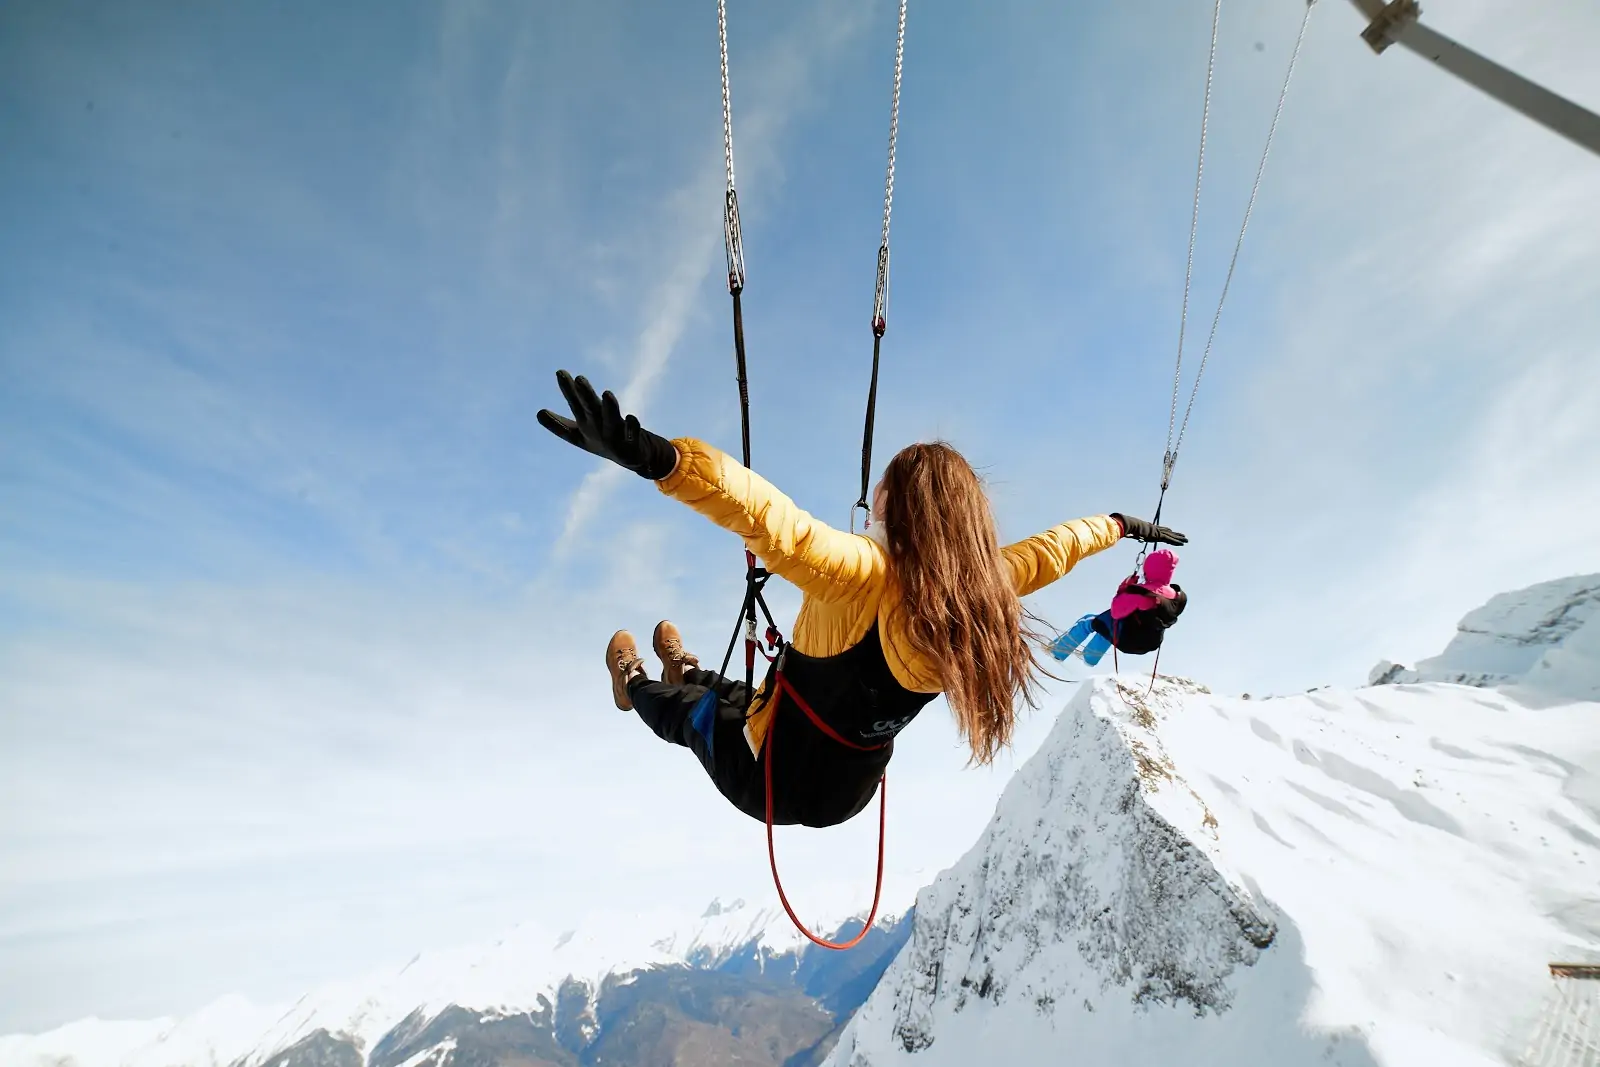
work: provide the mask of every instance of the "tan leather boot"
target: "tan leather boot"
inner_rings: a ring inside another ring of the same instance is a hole
[[[656,626],[653,636],[653,649],[663,665],[662,680],[669,684],[682,684],[685,667],[699,667],[699,658],[684,650],[680,632],[670,621],[663,620]]]
[[[606,664],[611,677],[614,701],[619,710],[633,710],[633,704],[627,690],[627,684],[631,677],[644,675],[643,661],[638,653],[635,640],[631,634],[624,630],[618,630],[608,644],[606,652]]]

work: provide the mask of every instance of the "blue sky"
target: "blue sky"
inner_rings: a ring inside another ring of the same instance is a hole
[[[599,656],[612,629],[675,617],[696,649],[721,647],[741,580],[736,544],[634,478],[604,472],[536,427],[560,366],[619,390],[652,429],[738,446],[720,239],[721,152],[713,8],[613,3],[153,6],[29,1],[0,14],[0,757],[0,1030],[187,1011],[227,991],[265,1000],[538,916],[559,925],[597,908],[700,907],[714,895],[769,898],[758,826],[725,807],[692,762],[610,707]],[[1177,575],[1195,600],[1162,664],[1232,693],[1360,683],[1372,662],[1435,652],[1461,614],[1498,590],[1599,567],[1600,163],[1400,51],[1375,59],[1348,4],[1320,3],[1167,510],[1193,540]],[[1098,7],[915,0],[910,14],[878,451],[939,434],[980,464],[1011,539],[1078,515],[1153,508],[1178,322],[1209,11],[1169,2]],[[891,5],[821,0],[730,12],[757,466],[816,514],[843,523],[855,494],[893,39]],[[1301,10],[1295,3],[1231,0],[1224,11],[1193,316],[1208,323]],[[891,884],[903,901],[976,836],[1012,766],[970,771],[938,706],[900,744],[891,810]],[[1439,0],[1427,19],[1560,91],[1600,104],[1600,11],[1537,0],[1509,27],[1489,0]],[[797,891],[825,908],[865,900],[872,827],[783,836]],[[1096,558],[1032,605],[1060,623],[1102,605],[1133,551]],[[1019,758],[1039,743],[1065,687],[1023,729]]]

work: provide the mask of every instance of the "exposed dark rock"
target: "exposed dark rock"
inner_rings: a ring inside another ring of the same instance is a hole
[[[356,1043],[346,1036],[330,1034],[327,1030],[319,1029],[261,1063],[259,1067],[363,1067],[363,1056]]]

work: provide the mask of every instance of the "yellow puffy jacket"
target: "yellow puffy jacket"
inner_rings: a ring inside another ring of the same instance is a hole
[[[868,536],[839,531],[813,518],[774,486],[719,450],[691,437],[673,440],[680,458],[673,472],[656,483],[663,493],[684,503],[740,537],[767,569],[795,584],[804,595],[790,640],[796,652],[815,657],[833,656],[858,644],[877,622],[888,667],[899,684],[914,692],[937,693],[942,689],[940,667],[912,648],[908,616],[899,595],[890,595],[894,582],[886,550]],[[1122,536],[1121,525],[1108,515],[1069,521],[1002,549],[1017,595],[1029,594],[1062,577],[1082,559],[1116,544]],[[745,732],[753,751],[759,751],[772,708],[758,695]]]

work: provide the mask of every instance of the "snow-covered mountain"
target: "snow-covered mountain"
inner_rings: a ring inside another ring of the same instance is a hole
[[[1477,686],[1525,686],[1546,694],[1578,700],[1600,700],[1600,574],[1547,582],[1518,592],[1499,595],[1461,620],[1455,636],[1441,655],[1419,662],[1414,670],[1385,661],[1374,668],[1369,680],[1375,684],[1394,682],[1449,682]]]
[[[521,925],[490,944],[421,955],[396,972],[370,976],[317,991],[284,1010],[239,1055],[245,1067],[256,1067],[319,1030],[352,1038],[362,1050],[370,1050],[415,1012],[430,1020],[452,1005],[510,1016],[556,1004],[571,982],[588,989],[592,998],[608,979],[648,968],[688,965],[711,971],[739,955],[791,957],[800,947],[799,936],[780,910],[713,902],[698,919],[673,924],[652,913],[612,915],[594,920],[579,930],[557,932],[533,923]],[[178,1061],[146,1060],[128,1067],[186,1067]]]
[[[401,970],[322,990],[286,1007],[261,1008],[230,997],[187,1019],[134,1023],[86,1021],[40,1036],[0,1038],[0,1067],[626,1067],[632,1064],[764,1064],[809,1067],[830,1050],[834,1067],[1055,1064],[1412,1067],[1600,1062],[1524,1056],[1569,1040],[1548,963],[1600,961],[1600,575],[1503,595],[1467,617],[1446,652],[1411,669],[1381,664],[1369,688],[1262,700],[1217,696],[1191,680],[1100,680],[1079,691],[1038,753],[1013,777],[986,831],[965,857],[920,893],[910,919],[885,923],[854,953],[810,951],[780,910],[716,904],[688,922],[652,915],[611,916],[584,930],[560,932],[529,924],[486,946],[418,957]]]
[[[186,1018],[130,1023],[88,1019],[42,1035],[0,1037],[0,1067],[400,1067],[438,1067],[484,1045],[520,1067],[576,1067],[606,1042],[612,1047],[611,1062],[627,1062],[613,1047],[626,1038],[640,1011],[640,990],[649,975],[648,1014],[670,1018],[678,1032],[648,1034],[652,1062],[672,1063],[676,1045],[698,1042],[700,1062],[767,1062],[740,1058],[736,1039],[725,1049],[709,1048],[706,1034],[692,1034],[693,1024],[736,1038],[766,1031],[784,1058],[827,1043],[871,988],[908,933],[909,923],[880,920],[860,952],[841,957],[811,949],[781,910],[748,906],[742,901],[712,903],[701,916],[685,921],[653,913],[597,916],[581,930],[557,931],[527,923],[490,944],[418,956],[400,969],[320,989],[287,1006],[257,1006],[237,997],[227,997]],[[738,998],[743,1011],[695,1003]],[[837,928],[852,934],[861,928],[856,919]]]
[[[837,1067],[1047,1064],[1464,1067],[1521,1063],[1543,1013],[1560,1010],[1548,963],[1600,959],[1600,644],[1600,575],[1503,595],[1467,617],[1447,653],[1411,672],[1379,671],[1392,684],[1261,701],[1220,697],[1187,680],[1099,681],[1079,692],[1040,751],[1011,781],[986,832],[966,856],[919,895],[912,937],[827,1061]]]

